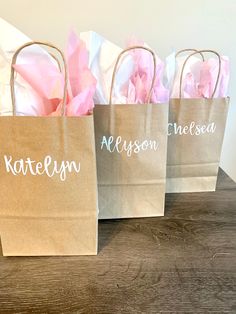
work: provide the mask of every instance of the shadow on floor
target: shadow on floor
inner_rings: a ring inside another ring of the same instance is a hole
[[[121,224],[122,226],[122,219],[120,220],[116,219],[118,220],[113,219],[115,220],[99,220],[98,229],[98,252],[101,252],[112,240],[121,230],[122,229]]]

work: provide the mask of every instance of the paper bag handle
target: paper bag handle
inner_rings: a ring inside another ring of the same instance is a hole
[[[180,54],[187,52],[198,52],[198,50],[193,48],[186,48],[188,49],[183,49],[178,51],[175,56],[176,59]],[[200,50],[199,53],[201,56],[203,61],[205,61],[205,59],[203,54]]]
[[[153,69],[154,69],[152,81],[149,93],[148,94],[146,103],[150,103],[152,93],[155,82],[156,76],[156,57],[154,52],[149,48],[142,46],[133,46],[123,50],[118,56],[115,64],[113,73],[112,78],[110,93],[109,100],[109,105],[113,104],[112,103],[112,97],[114,88],[115,78],[120,60],[123,54],[127,53],[128,51],[138,49],[142,49],[147,51],[152,55],[153,63]]]
[[[43,42],[39,41],[32,41],[34,42],[30,42],[26,43],[17,49],[14,54],[12,58],[11,67],[11,74],[10,81],[11,95],[13,111],[13,116],[17,115],[16,114],[15,87],[14,81],[15,71],[14,66],[16,63],[17,58],[19,54],[23,49],[32,45],[41,45],[49,47],[56,50],[60,55],[62,59],[64,68],[64,84],[63,97],[61,111],[61,115],[63,116],[65,115],[66,107],[67,96],[68,76],[68,71],[66,61],[63,52],[57,47],[50,43]]]
[[[57,57],[58,56],[56,56],[52,53],[50,53],[51,56],[55,61],[57,65],[60,72],[62,72],[62,70],[60,62]]]
[[[218,52],[214,51],[215,50],[205,49],[207,50],[202,50],[196,51],[189,55],[184,62],[183,65],[181,72],[180,80],[179,93],[179,97],[181,100],[182,96],[182,91],[183,75],[184,69],[186,65],[186,64],[191,57],[196,54],[208,53],[212,53],[216,55],[218,58],[219,64],[219,68],[217,77],[214,90],[213,91],[211,98],[213,98],[216,92],[219,82],[219,80],[221,72],[221,58]]]

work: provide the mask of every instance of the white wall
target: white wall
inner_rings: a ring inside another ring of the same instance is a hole
[[[37,40],[48,40],[63,47],[70,27],[79,31],[94,30],[116,43],[124,46],[125,42],[134,33],[138,38],[143,39],[158,52],[161,57],[165,57],[173,48],[178,49],[189,47],[214,49],[230,57],[232,71],[230,92],[231,102],[222,155],[221,167],[236,181],[236,61],[236,0],[89,0],[0,0],[0,16],[13,24],[31,38]]]

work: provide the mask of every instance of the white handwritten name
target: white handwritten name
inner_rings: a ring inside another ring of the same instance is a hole
[[[60,162],[53,160],[51,156],[46,156],[42,162],[38,162],[28,157],[26,160],[22,159],[16,160],[14,162],[12,156],[4,155],[4,159],[6,170],[7,172],[12,174],[15,176],[21,174],[25,176],[29,173],[34,176],[39,175],[47,175],[48,177],[52,177],[58,174],[61,181],[65,181],[66,179],[67,173],[73,173],[71,172],[79,173],[81,168],[79,163],[74,162],[76,161],[64,161]]]
[[[103,136],[101,142],[101,150],[105,149],[111,153],[115,152],[120,153],[125,152],[129,158],[133,153],[136,154],[140,153],[142,151],[151,150],[155,151],[158,149],[159,143],[155,140],[150,140],[138,141],[140,140],[129,141],[123,140],[121,136],[118,136],[115,140],[113,136],[108,136],[110,137]]]
[[[176,123],[168,123],[168,134],[169,136],[173,134],[178,135],[185,135],[187,134],[199,136],[200,135],[208,133],[214,133],[216,129],[216,126],[214,122],[208,124],[204,124],[200,125],[195,123],[196,122],[192,122],[188,125],[184,125],[186,126],[180,125],[179,125]]]

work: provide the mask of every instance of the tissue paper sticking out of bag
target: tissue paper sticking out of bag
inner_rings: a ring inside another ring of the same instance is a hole
[[[145,99],[151,84],[153,73],[153,63],[151,55],[146,51],[137,49],[132,52],[128,52],[122,56],[115,78],[114,88],[112,98],[112,104],[145,103]],[[115,64],[119,55],[123,49],[109,41],[95,32],[94,31],[80,33],[80,37],[86,42],[90,55],[90,60],[89,65],[98,82],[95,94],[95,103],[100,104],[108,104],[111,86],[112,77]],[[155,103],[163,102],[167,102],[169,98],[168,90],[164,87],[162,83],[164,68],[164,64],[157,56],[157,65],[156,78],[151,100]],[[131,41],[128,46],[137,45],[147,46],[144,42]],[[169,68],[169,76],[171,73],[171,68]]]
[[[12,103],[10,91],[10,84],[11,62],[13,54],[19,47],[28,42],[33,41],[6,21],[0,18],[0,96],[0,115],[12,115]],[[33,89],[29,84],[18,75],[15,80],[16,106],[17,115],[29,115],[33,116],[40,115],[45,115],[49,113],[52,108],[50,108],[51,104],[43,100]],[[47,60],[55,64],[55,62],[49,54],[39,46],[33,46],[22,52],[17,59],[17,64],[28,64],[31,55],[42,56]]]
[[[122,90],[123,94],[125,98],[125,103],[134,104],[142,104],[146,102],[150,89],[153,78],[155,75],[155,80],[153,89],[151,95],[150,101],[153,103],[164,103],[168,102],[169,98],[169,93],[168,89],[164,87],[163,83],[163,79],[165,67],[164,61],[163,63],[157,55],[156,58],[156,73],[154,73],[154,67],[153,58],[151,54],[147,51],[142,49],[135,49],[128,52],[132,57],[134,65],[132,73],[127,82],[123,85]],[[131,39],[128,43],[128,47],[140,46],[149,47],[143,42],[135,39]]]
[[[187,62],[183,72],[182,95],[183,98],[211,98],[216,84],[219,67],[219,61],[217,57],[207,59],[203,61],[203,60],[194,55],[195,56],[190,57]],[[229,59],[225,56],[221,56],[221,68],[219,80],[214,98],[228,97],[229,74]],[[173,84],[171,91],[171,98],[179,98],[180,90],[180,79],[181,73],[186,56],[180,56],[176,58],[176,72]]]
[[[69,88],[68,95],[69,101],[67,105],[67,115],[85,115],[90,113],[93,109],[94,105],[94,101],[93,99],[96,88],[97,81],[89,68],[89,53],[86,47],[85,42],[78,38],[75,33],[71,32],[67,45],[66,56],[68,66],[69,82]]]
[[[66,60],[68,71],[68,84],[66,108],[65,114],[69,116],[78,116],[90,114],[94,106],[93,96],[96,88],[96,80],[92,74],[88,67],[89,57],[85,44],[82,40],[80,40],[74,32],[71,32],[69,36],[66,48]],[[64,74],[52,62],[46,62],[43,56],[32,56],[27,65],[22,64],[14,66],[16,70],[38,94],[43,99],[44,99],[56,108],[48,114],[54,116],[61,115],[62,97],[64,82]]]
[[[87,48],[89,51],[89,67],[97,80],[97,85],[94,98],[96,104],[108,104],[111,86],[111,82],[115,64],[118,56],[122,52],[122,48],[109,41],[97,33],[92,31],[83,32],[79,35],[82,40],[85,41]],[[123,96],[121,91],[121,87],[127,82],[133,70],[134,64],[131,56],[128,56],[122,59],[122,67],[119,68],[116,74],[115,86],[114,87],[113,99],[114,103],[120,102],[122,103]]]
[[[200,81],[198,89],[201,96],[207,98],[211,98],[212,95],[215,87],[216,82],[219,69],[219,63],[217,59],[218,58],[211,58],[206,61],[202,63],[201,71],[200,76]],[[214,98],[227,97],[228,95],[228,90],[230,73],[229,66],[229,58],[225,56],[221,56],[221,70],[219,80]]]

